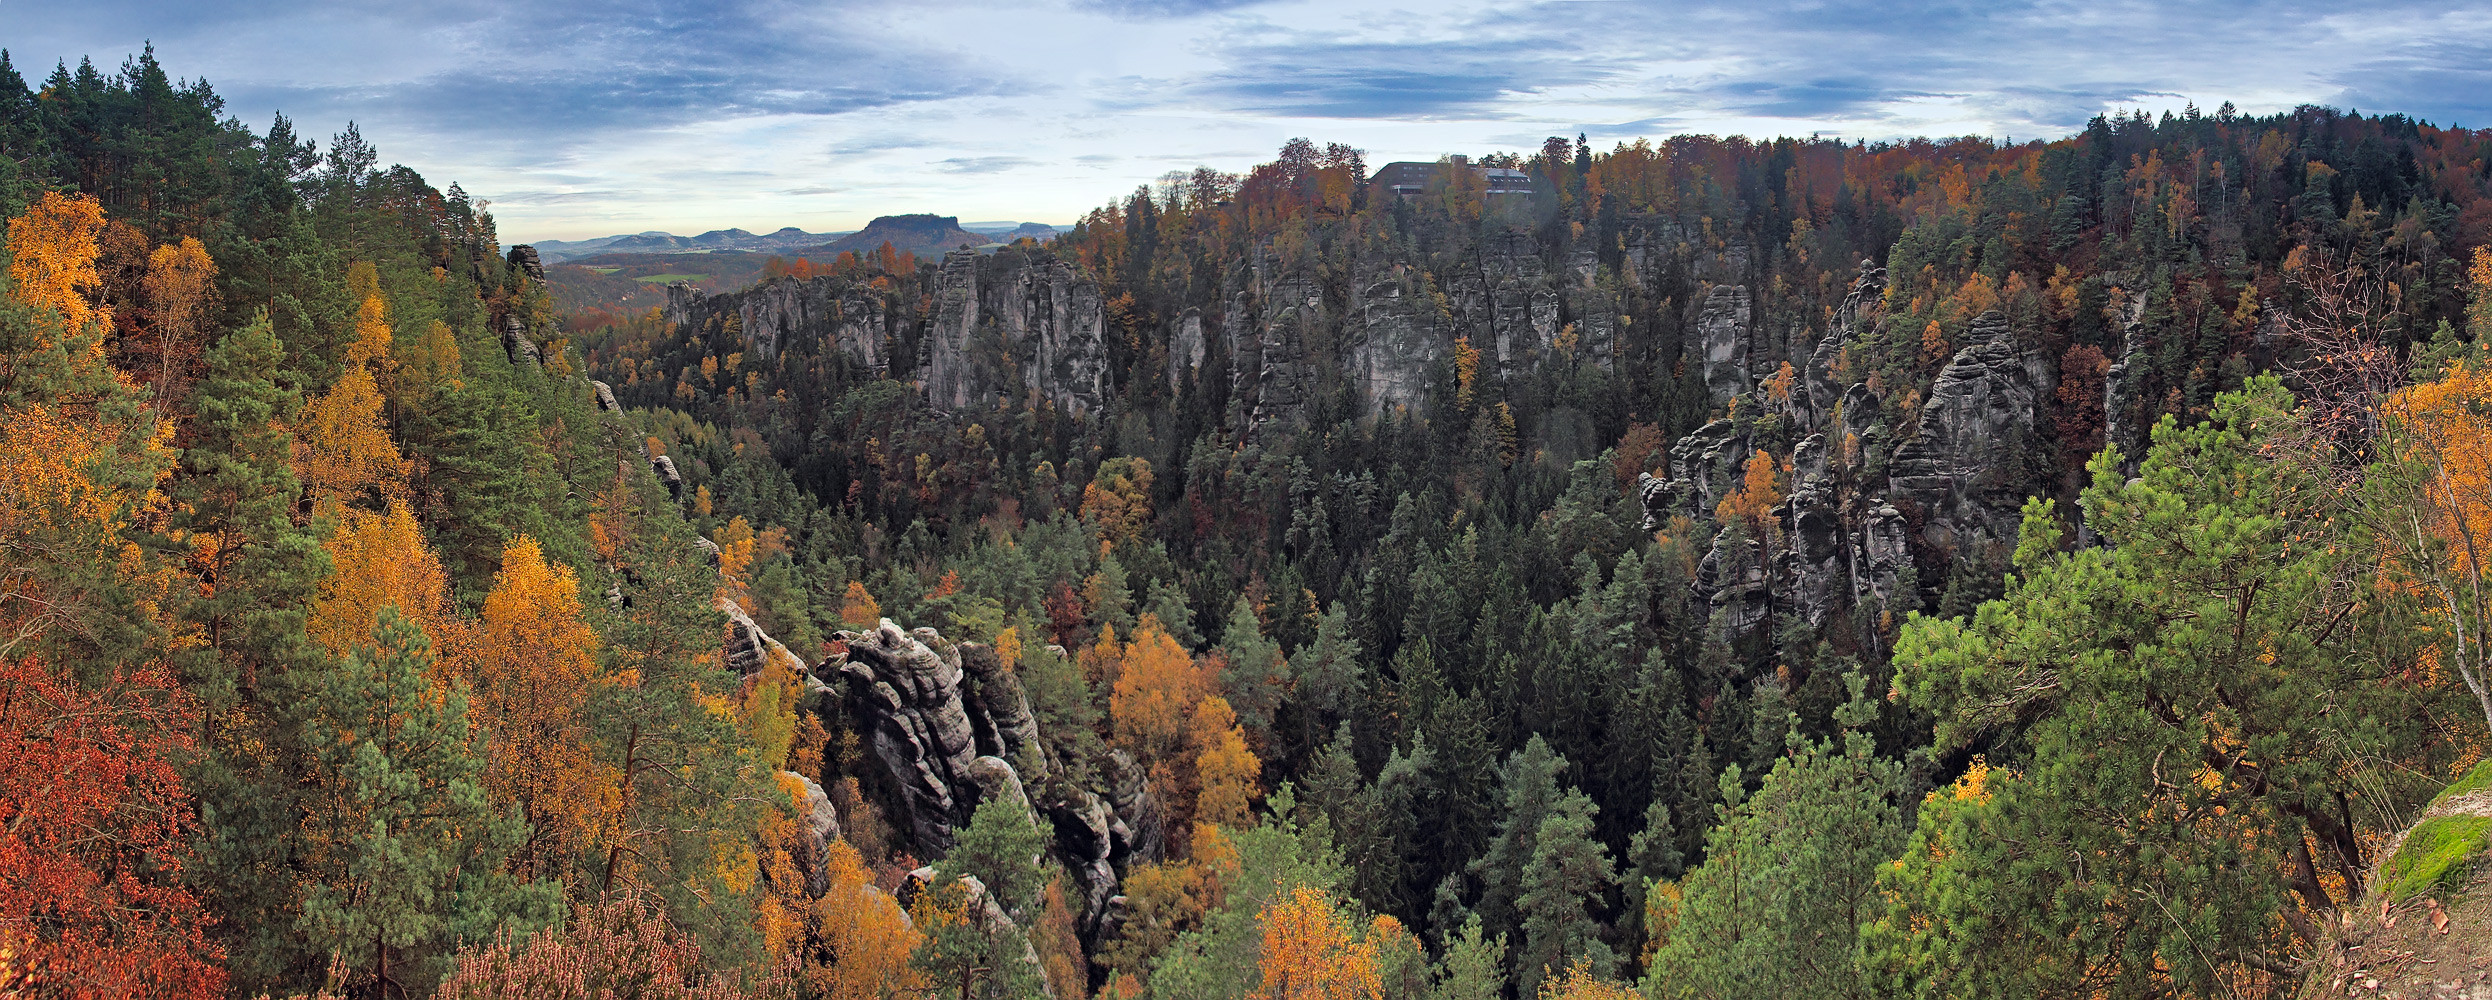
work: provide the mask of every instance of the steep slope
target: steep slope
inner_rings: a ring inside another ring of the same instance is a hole
[[[2300,997],[2362,996],[2409,1000],[2475,1000],[2492,997],[2492,866],[2482,863],[2492,831],[2492,764],[2482,765],[2436,797],[2411,826],[2379,847],[2369,894],[2330,931],[2312,960]]]

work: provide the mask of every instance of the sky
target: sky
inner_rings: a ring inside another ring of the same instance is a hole
[[[305,136],[329,136],[353,120],[382,156],[489,201],[507,243],[661,230],[688,235],[719,228],[855,230],[877,215],[911,213],[1062,224],[1169,172],[1201,165],[1243,172],[1295,135],[1364,148],[1369,163],[1537,148],[1545,136],[1587,134],[1594,146],[1673,135],[2060,138],[2102,111],[2234,105],[2258,114],[2314,103],[2475,127],[2492,126],[2492,5],[2458,2],[1886,2],[1568,3],[1177,0],[1022,0],[1008,4],[682,0],[366,2],[362,0],[0,0],[0,45],[34,85],[59,61],[89,57],[109,71],[149,42],[172,75],[206,79],[256,131],[282,110]]]

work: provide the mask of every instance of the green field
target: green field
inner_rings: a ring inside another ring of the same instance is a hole
[[[637,277],[632,280],[645,283],[668,283],[680,281],[691,281],[704,279],[711,276],[704,274],[678,274],[670,273]]]
[[[587,269],[602,275],[611,275],[622,268],[609,266],[607,267],[588,267]]]

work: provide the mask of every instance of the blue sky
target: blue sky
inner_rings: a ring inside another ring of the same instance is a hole
[[[2439,124],[2492,125],[2492,7],[2454,2],[2006,2],[1452,3],[1025,0],[1008,4],[634,0],[581,4],[481,2],[0,0],[0,43],[30,79],[86,54],[108,69],[150,40],[172,73],[208,79],[255,129],[280,109],[321,137],[356,119],[384,157],[491,200],[506,241],[582,238],[621,232],[856,228],[875,215],[915,212],[1060,223],[1169,171],[1203,165],[1242,171],[1297,134],[1366,148],[1370,162],[1536,147],[1544,135],[1588,133],[1596,145],[1675,134],[2060,137],[2102,110],[2234,104],[2259,113],[2310,103],[2412,114]]]

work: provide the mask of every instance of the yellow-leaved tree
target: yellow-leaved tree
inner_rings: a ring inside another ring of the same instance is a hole
[[[578,847],[615,800],[617,777],[596,764],[589,753],[591,736],[585,710],[592,687],[603,681],[596,662],[597,636],[585,620],[576,575],[567,567],[548,564],[536,539],[522,535],[505,545],[500,571],[484,603],[472,646],[459,660],[473,692],[471,720],[486,742],[486,787],[498,800],[519,803],[530,826],[529,843],[514,856],[514,866],[527,877],[552,868],[565,851]]]
[[[306,627],[309,636],[331,651],[342,655],[357,644],[367,644],[382,607],[395,607],[432,640],[435,648],[455,654],[469,646],[460,632],[461,623],[450,611],[447,575],[436,554],[425,541],[411,510],[403,500],[392,500],[386,513],[350,510],[324,545],[333,560],[330,573],[320,582]]]
[[[75,331],[96,320],[109,319],[106,313],[90,301],[89,295],[102,284],[95,262],[99,254],[98,237],[106,225],[102,207],[91,195],[47,192],[23,213],[9,222],[11,297],[37,310],[52,310],[60,314],[65,330]],[[101,352],[100,340],[92,348]]]
[[[1354,934],[1351,922],[1327,893],[1307,885],[1299,885],[1264,909],[1259,918],[1262,934],[1259,968],[1262,981],[1250,995],[1253,1000],[1377,1000],[1384,994],[1374,943]]]
[[[1247,825],[1252,801],[1260,792],[1258,785],[1261,762],[1247,747],[1243,731],[1227,701],[1217,695],[1204,698],[1196,709],[1193,738],[1200,749],[1195,761],[1199,788],[1194,815],[1195,822],[1235,828]]]
[[[328,392],[306,403],[296,428],[295,469],[316,509],[327,510],[374,495],[388,501],[405,497],[410,464],[400,453],[382,419],[383,400],[377,384],[367,368],[357,363]]]

